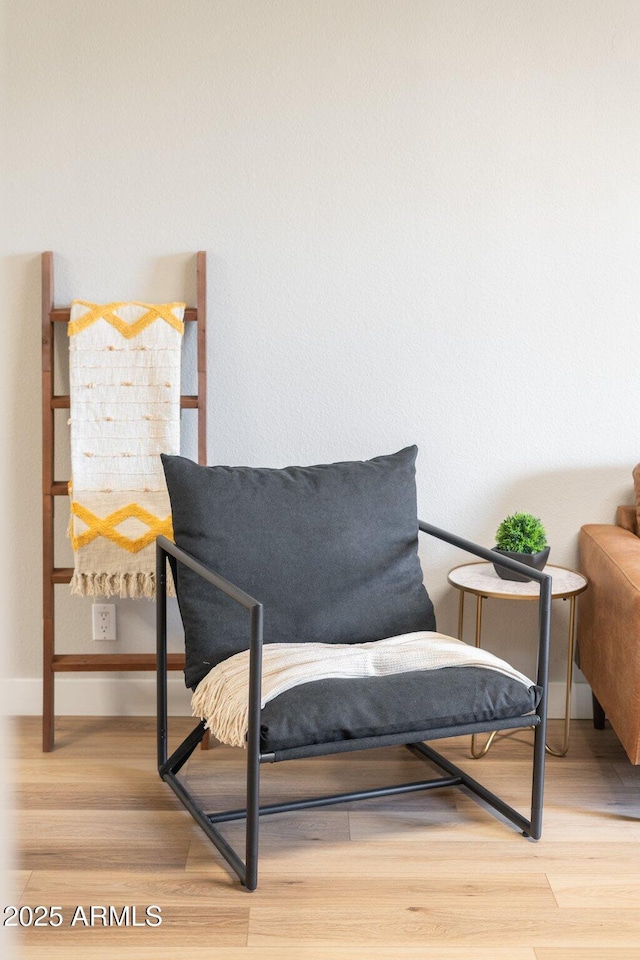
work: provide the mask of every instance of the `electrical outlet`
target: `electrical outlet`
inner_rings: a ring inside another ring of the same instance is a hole
[[[93,640],[116,640],[116,608],[115,604],[92,604],[92,611],[93,635]]]

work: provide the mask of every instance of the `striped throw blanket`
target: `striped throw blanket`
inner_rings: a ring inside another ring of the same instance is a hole
[[[155,591],[155,537],[160,534],[172,537],[170,506],[159,453],[179,454],[180,414],[180,370],[184,307],[182,303],[156,305],[134,302],[99,305],[77,300],[72,303],[68,332],[70,340],[71,513],[70,532],[75,562],[72,584],[73,594],[130,597],[152,597]]]
[[[534,682],[489,652],[445,635],[429,631],[420,631],[381,640],[356,644],[292,643],[264,645],[263,652],[261,706],[292,687],[320,679],[378,676],[421,670],[431,670],[454,666],[482,667],[497,671],[522,683],[529,689]],[[206,720],[206,725],[218,740],[232,746],[246,747],[248,724],[248,698],[249,652],[243,651],[216,665],[199,683],[192,696],[193,715]]]

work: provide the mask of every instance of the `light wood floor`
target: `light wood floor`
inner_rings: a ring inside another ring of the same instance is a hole
[[[527,840],[458,790],[439,791],[264,818],[261,836],[260,887],[252,895],[242,889],[155,770],[154,728],[152,719],[63,719],[58,722],[56,751],[46,756],[40,752],[40,725],[36,717],[16,721],[14,779],[16,862],[12,877],[14,904],[61,906],[65,923],[60,928],[25,929],[19,956],[29,960],[144,958],[159,960],[533,960],[638,960],[640,953],[640,771],[629,764],[612,730],[594,731],[589,722],[574,722],[569,756],[548,759],[544,836],[537,844]],[[424,765],[402,747],[262,767],[264,801],[412,780],[424,775]],[[499,740],[484,760],[469,760],[468,741],[448,741],[446,753],[528,815],[530,733]],[[239,751],[218,747],[208,752],[196,751],[185,772],[194,792],[211,797],[210,810],[240,805],[244,758]],[[77,905],[137,905],[139,918],[149,904],[162,907],[163,924],[158,927],[69,927]],[[194,721],[175,720],[173,730],[182,738]],[[242,825],[228,825],[226,835],[240,841]],[[560,740],[560,722],[551,722],[551,739]]]

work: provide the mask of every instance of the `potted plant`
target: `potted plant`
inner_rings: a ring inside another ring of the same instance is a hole
[[[528,513],[519,512],[506,517],[499,526],[496,535],[496,545],[493,549],[495,552],[529,565],[538,570],[542,570],[546,564],[550,551],[544,527],[539,519]],[[495,572],[503,579],[527,582],[532,579],[494,563]]]

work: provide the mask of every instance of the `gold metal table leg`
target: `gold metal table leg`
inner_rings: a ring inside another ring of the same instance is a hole
[[[484,746],[478,749],[477,745],[478,739],[477,735],[472,735],[471,742],[471,754],[474,759],[478,759],[484,756],[490,748],[496,735],[497,731],[493,731],[488,738]],[[483,597],[478,594],[476,604],[475,647],[480,648],[481,646],[482,612]],[[461,629],[459,635],[461,639]]]
[[[567,674],[566,683],[564,729],[563,744],[561,750],[556,750],[552,748],[547,744],[546,751],[550,754],[557,757],[562,757],[567,754],[569,745],[571,698],[574,650],[575,640],[574,636],[575,624],[575,615],[576,597],[571,595],[570,602],[569,633],[568,644]]]
[[[458,624],[458,639],[462,641],[463,639],[463,628],[464,608],[465,592],[462,588],[459,592]]]
[[[471,754],[474,759],[479,759],[486,755],[492,744],[497,733],[498,732],[494,730],[489,736],[486,742],[482,748],[476,750],[477,735],[472,735]]]
[[[574,653],[575,647],[575,627],[576,595],[571,595],[570,599],[570,609],[568,645],[563,740],[561,749],[555,749],[545,743],[546,753],[558,757],[563,757],[567,754],[569,746],[571,711],[571,701]],[[478,759],[486,755],[492,744],[496,735],[497,731],[493,731],[489,736],[483,747],[479,748],[477,735],[472,735],[471,742],[471,754],[474,759]],[[477,596],[476,605],[475,646],[481,648],[482,612],[483,596]],[[462,640],[463,634],[465,590],[461,588],[459,601],[458,620],[458,637]]]

